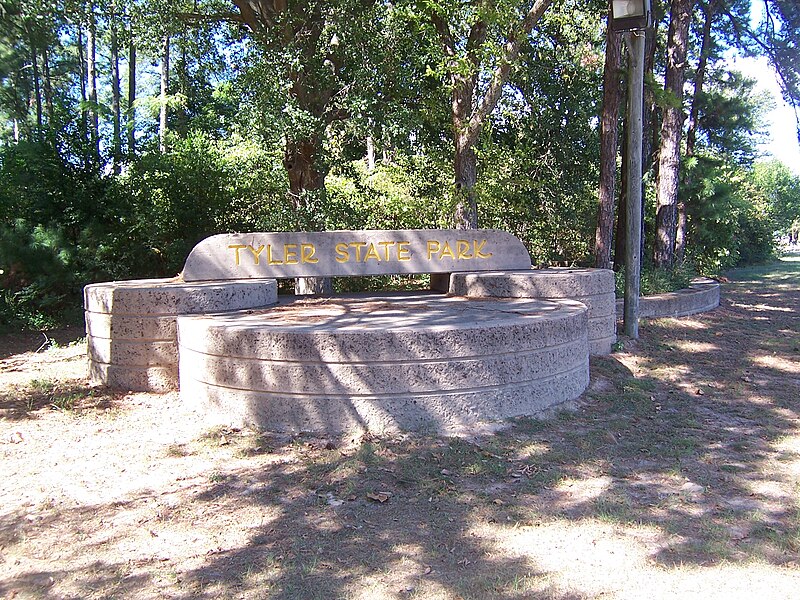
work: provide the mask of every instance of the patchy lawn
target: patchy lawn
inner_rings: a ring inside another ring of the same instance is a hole
[[[411,436],[338,440],[258,435],[247,431],[211,430],[182,406],[176,394],[119,394],[85,386],[82,342],[69,345],[70,331],[38,352],[43,336],[0,336],[0,598],[471,598],[798,598],[800,579],[800,261],[771,266],[732,273],[719,309],[704,315],[643,323],[639,342],[627,342],[625,352],[592,360],[592,384],[576,409],[545,421],[522,418],[495,436],[470,440]]]

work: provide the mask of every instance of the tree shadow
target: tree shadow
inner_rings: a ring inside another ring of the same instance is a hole
[[[7,547],[36,536],[36,528],[61,527],[67,540],[88,523],[98,531],[119,514],[142,515],[148,525],[115,526],[106,537],[76,542],[75,555],[98,556],[93,565],[62,576],[80,580],[95,597],[146,592],[181,598],[254,597],[284,598],[407,597],[434,595],[447,598],[585,598],[596,594],[569,570],[578,553],[599,552],[605,537],[645,530],[652,540],[641,547],[642,568],[659,573],[728,565],[793,565],[800,561],[800,517],[791,469],[799,457],[785,442],[798,437],[798,381],[785,370],[797,362],[797,317],[791,311],[764,309],[800,306],[797,287],[776,295],[764,286],[748,290],[726,286],[721,308],[708,314],[644,323],[633,355],[592,358],[592,384],[575,411],[559,413],[550,420],[518,419],[496,435],[467,439],[403,435],[341,440],[296,436],[254,436],[232,430],[214,430],[206,439],[173,452],[177,467],[200,456],[231,452],[231,460],[202,480],[185,481],[176,500],[153,517],[147,503],[167,492],[154,490],[113,503],[53,512],[32,524],[21,511],[0,515],[0,545]],[[109,546],[137,536],[139,546],[148,547],[148,529],[161,550],[150,552],[148,561],[134,567],[107,553]],[[13,578],[0,579],[0,591],[19,589],[53,575],[48,570],[32,568]],[[198,537],[198,556],[187,556],[185,547],[169,548],[170,533]],[[571,546],[580,527],[596,527],[597,546]],[[563,565],[546,559],[554,550],[553,535],[562,537]],[[527,543],[511,550],[506,542],[515,534]],[[762,362],[763,357],[780,356],[790,364]],[[158,551],[171,558],[162,564]],[[220,534],[222,522],[231,536]]]
[[[103,410],[118,406],[124,393],[100,387],[92,387],[83,383],[42,380],[35,379],[25,385],[19,387],[11,394],[0,394],[0,418],[10,422],[37,419],[40,410],[54,409],[77,413],[86,410]]]
[[[76,342],[85,336],[85,331],[83,327],[77,326],[43,332],[31,331],[26,331],[10,333],[0,333],[0,360],[8,359],[18,354],[40,351],[53,346],[65,346]]]

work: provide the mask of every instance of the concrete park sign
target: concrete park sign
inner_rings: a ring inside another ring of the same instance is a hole
[[[187,282],[248,279],[438,273],[531,269],[530,257],[524,245],[514,236],[497,230],[367,230],[294,233],[268,233],[222,234],[209,237],[197,244],[186,260],[182,278]]]

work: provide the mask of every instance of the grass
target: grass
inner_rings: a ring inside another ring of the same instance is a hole
[[[94,397],[94,392],[79,386],[66,386],[62,383],[46,379],[33,379],[22,393],[23,401],[27,411],[32,411],[43,404],[49,405],[51,408],[64,411],[72,411],[80,401],[91,401]]]

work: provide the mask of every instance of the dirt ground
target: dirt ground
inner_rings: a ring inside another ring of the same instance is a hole
[[[332,598],[506,599],[529,598],[799,598],[800,586],[800,262],[788,261],[766,268],[736,272],[724,286],[721,308],[703,315],[642,323],[640,340],[626,343],[623,351],[592,361],[592,384],[575,409],[546,420],[518,419],[497,435],[473,440],[411,436],[336,440],[276,436],[209,428],[172,394],[124,394],[86,386],[83,332],[0,336],[0,598]]]

